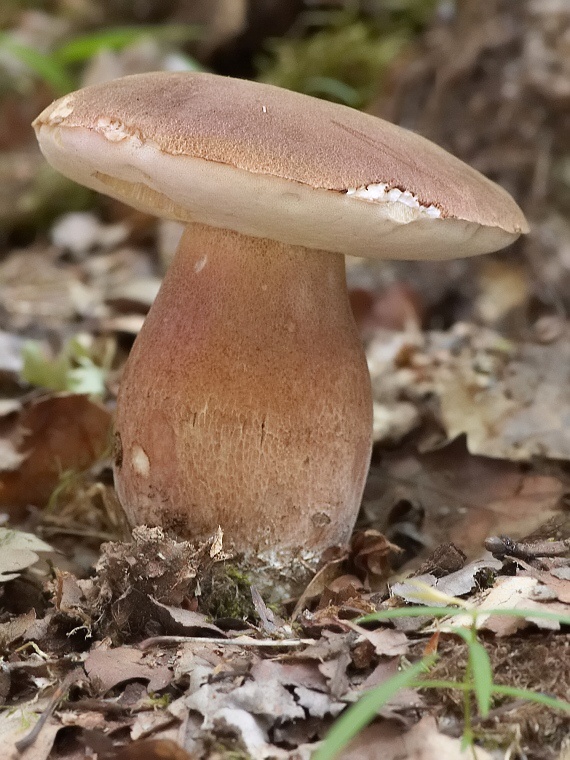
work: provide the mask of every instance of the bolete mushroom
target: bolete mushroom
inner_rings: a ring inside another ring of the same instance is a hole
[[[311,562],[328,546],[347,543],[356,518],[371,453],[372,403],[366,361],[347,300],[343,254],[383,259],[440,259],[492,252],[513,242],[528,227],[520,209],[504,190],[424,138],[367,114],[268,85],[198,73],[153,73],[122,78],[67,95],[50,106],[33,122],[46,160],[68,177],[150,213],[187,223],[174,261],[133,348],[122,378],[116,421],[118,446],[115,473],[119,498],[131,523],[161,526],[187,538],[204,538],[222,526],[225,545],[280,569],[299,559]]]

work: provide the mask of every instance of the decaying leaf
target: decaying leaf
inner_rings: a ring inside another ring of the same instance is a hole
[[[42,711],[46,709],[48,703],[46,699],[24,704],[13,710],[0,710],[0,756],[5,760],[46,760],[50,754],[56,735],[62,726],[53,718],[49,719],[43,727],[34,743],[21,753],[16,748],[15,744],[29,734],[30,730],[40,718]]]
[[[534,578],[526,576],[500,577],[492,589],[484,595],[483,600],[478,604],[477,629],[493,631],[498,636],[508,636],[532,623],[538,627],[547,630],[560,630],[560,624],[556,619],[543,618],[538,615],[533,615],[533,611],[540,612],[548,612],[563,615],[568,615],[568,607],[556,600],[556,594],[553,598],[537,601],[541,597],[539,588],[541,584]],[[448,630],[458,626],[469,627],[472,623],[472,617],[460,614],[453,617],[442,626],[442,630]],[[501,608],[510,609],[516,609],[526,613],[522,617],[502,616],[498,613],[484,612],[488,610],[500,610]]]
[[[27,456],[15,471],[0,473],[0,505],[15,517],[21,515],[27,505],[45,506],[64,472],[84,470],[96,461],[108,449],[111,423],[111,413],[102,405],[83,395],[61,395],[41,398],[26,405],[19,416],[18,425],[23,432],[20,450]]]
[[[85,670],[97,692],[101,694],[105,694],[118,684],[133,680],[143,680],[147,682],[149,691],[158,691],[167,687],[172,679],[172,671],[165,665],[158,663],[151,653],[147,653],[125,646],[109,649],[97,648],[90,653],[84,664]]]
[[[8,621],[0,624],[0,651],[5,649],[11,645],[17,640],[24,636],[36,618],[35,610],[32,609],[27,612]]]
[[[208,620],[207,616],[201,613],[178,607],[162,604],[154,599],[150,598],[151,603],[156,609],[156,619],[159,620],[163,627],[166,635],[171,635],[194,636],[205,635],[224,638],[226,635],[223,631]]]
[[[4,528],[0,528],[0,583],[16,578],[22,570],[36,563],[39,559],[37,552],[54,552],[53,548],[33,534]]]
[[[423,530],[424,540],[428,545],[450,540],[469,556],[478,555],[486,537],[493,534],[524,535],[533,531],[558,512],[565,489],[565,483],[558,477],[536,473],[516,463],[472,455],[467,451],[464,438],[460,438],[442,447],[421,453],[405,449],[384,455],[382,466],[372,473],[365,497],[374,503],[374,512],[386,516],[403,501],[417,502],[425,515]]]
[[[479,747],[473,750],[469,748],[462,749],[460,740],[449,737],[439,732],[435,719],[426,717],[408,731],[397,723],[385,721],[373,724],[363,731],[352,743],[349,747],[340,754],[339,760],[376,760],[380,757],[384,760],[398,760],[404,757],[409,760],[491,760],[491,755]]]

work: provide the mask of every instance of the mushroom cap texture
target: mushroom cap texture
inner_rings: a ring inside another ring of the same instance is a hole
[[[380,258],[443,258],[487,252],[506,246],[528,228],[524,215],[506,191],[436,145],[418,135],[363,112],[265,84],[201,73],[170,73],[159,72],[126,77],[80,90],[53,103],[33,122],[43,151],[53,165],[71,178],[158,215],[233,229],[244,233],[309,247]],[[364,190],[370,186],[382,186],[379,197]]]

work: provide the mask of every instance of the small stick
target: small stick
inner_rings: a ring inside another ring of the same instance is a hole
[[[34,744],[41,730],[56,708],[58,704],[65,696],[72,685],[80,679],[85,678],[85,674],[82,668],[76,668],[65,676],[62,682],[56,688],[46,708],[30,731],[14,745],[20,754],[29,747]]]
[[[147,649],[156,644],[173,644],[190,643],[209,644],[220,646],[256,647],[269,648],[277,648],[284,647],[289,648],[307,645],[311,645],[315,643],[315,639],[285,639],[281,640],[267,639],[260,640],[248,639],[237,639],[213,638],[190,636],[155,636],[142,641],[138,646],[142,649]]]
[[[570,539],[555,541],[520,542],[515,541],[507,536],[497,536],[486,539],[485,544],[485,548],[497,557],[502,558],[508,555],[517,558],[530,560],[542,557],[558,557],[570,552]]]

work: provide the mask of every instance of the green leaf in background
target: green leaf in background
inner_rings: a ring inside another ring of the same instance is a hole
[[[24,364],[21,375],[23,380],[32,385],[58,392],[66,392],[96,396],[103,396],[105,392],[105,383],[112,357],[108,355],[100,365],[93,360],[89,336],[75,336],[68,341],[58,355],[54,357],[47,356],[42,344],[35,341],[28,341],[23,345],[23,358]]]
[[[75,80],[61,63],[51,55],[40,52],[33,48],[17,42],[10,35],[0,33],[0,52],[5,51],[25,65],[38,77],[47,83],[57,96],[69,92],[75,88]]]
[[[56,48],[50,53],[44,53],[14,40],[12,36],[6,33],[0,34],[0,53],[5,52],[26,66],[33,74],[47,83],[56,95],[63,95],[75,89],[79,85],[75,70],[76,65],[86,62],[102,50],[119,51],[144,39],[150,38],[164,44],[174,46],[182,44],[200,37],[201,31],[198,26],[187,24],[167,24],[163,25],[147,25],[116,27],[77,36]],[[201,68],[191,57],[181,54],[181,58],[193,71]]]
[[[397,55],[431,19],[437,5],[437,0],[383,0],[372,17],[352,10],[307,10],[298,21],[302,33],[268,41],[267,53],[258,59],[259,80],[308,94],[318,96],[358,108],[365,107],[380,91],[385,73]]]
[[[378,33],[372,26],[363,21],[350,20],[332,24],[307,37],[275,39],[268,44],[269,55],[259,61],[261,72],[258,80],[308,94],[322,97],[355,107],[363,107],[372,99],[388,65],[408,41],[408,33],[398,30],[388,34]]]
[[[185,24],[169,24],[165,25],[155,25],[115,27],[78,36],[65,43],[53,51],[53,57],[61,64],[69,64],[80,63],[88,60],[102,50],[121,50],[145,38],[151,38],[158,41],[171,44],[181,44],[199,38],[200,30],[198,26]]]
[[[22,356],[24,364],[21,374],[22,379],[32,385],[46,388],[56,391],[67,391],[67,375],[69,368],[69,361],[67,356],[62,352],[59,356],[51,358],[46,355],[41,344],[35,341],[29,341],[24,344],[22,351]]]

